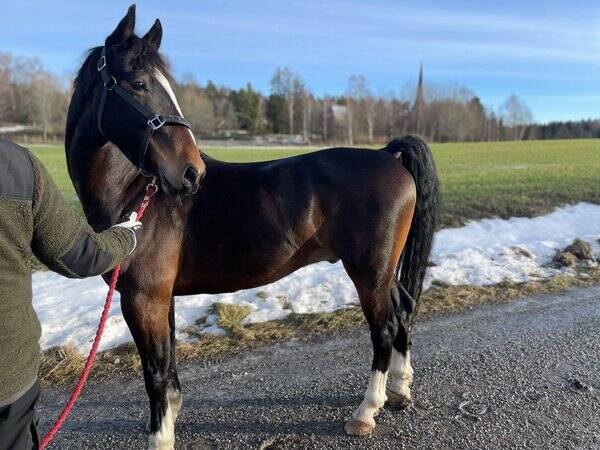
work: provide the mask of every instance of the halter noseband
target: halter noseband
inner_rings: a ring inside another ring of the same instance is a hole
[[[148,172],[144,166],[149,141],[153,132],[166,125],[175,125],[184,126],[191,130],[191,123],[183,117],[176,115],[160,115],[153,112],[148,108],[136,99],[118,84],[115,77],[108,74],[106,54],[106,48],[102,47],[101,55],[97,63],[97,69],[101,76],[104,86],[100,100],[97,117],[99,131],[104,136],[102,128],[102,120],[108,94],[112,92],[118,96],[141,114],[145,121],[146,127],[145,133],[139,149],[137,161],[135,161],[126,154],[133,164],[137,165],[143,172]]]

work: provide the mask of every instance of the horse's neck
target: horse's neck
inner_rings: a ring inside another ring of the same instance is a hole
[[[147,182],[137,169],[127,160],[117,147],[107,142],[98,129],[96,112],[89,100],[100,87],[99,85],[86,85],[83,78],[76,86],[68,111],[65,141],[67,161],[69,173],[88,220],[95,229],[103,229],[112,224],[122,216],[124,212],[132,209],[134,203],[140,202],[144,187]],[[95,63],[91,62],[90,71],[96,77]]]
[[[137,169],[128,162],[116,146],[108,143],[101,146],[84,138],[74,138],[70,143],[67,154],[70,175],[88,220],[95,229],[103,229],[116,222],[126,211],[130,210],[143,192],[143,188],[146,182]]]

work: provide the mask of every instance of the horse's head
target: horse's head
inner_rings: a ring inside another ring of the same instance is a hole
[[[134,32],[136,7],[132,5],[123,19],[106,39],[104,47],[99,51],[96,64],[98,89],[96,89],[95,110],[99,130],[106,139],[117,145],[130,161],[144,171],[159,177],[162,189],[169,194],[192,194],[196,192],[205,174],[205,166],[202,160],[189,124],[184,118],[170,83],[166,64],[158,51],[162,37],[162,27],[158,18],[144,37],[138,37]]]

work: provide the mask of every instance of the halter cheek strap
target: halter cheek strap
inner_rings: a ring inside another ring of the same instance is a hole
[[[117,82],[116,78],[108,73],[106,54],[106,48],[103,46],[100,58],[97,63],[97,69],[103,81],[103,88],[98,108],[97,118],[99,131],[104,136],[102,125],[103,114],[109,93],[114,93],[140,114],[145,123],[145,132],[138,151],[137,160],[133,160],[128,156],[129,159],[143,171],[148,172],[144,166],[149,142],[153,132],[164,126],[174,125],[177,126],[184,126],[191,130],[191,125],[189,121],[182,117],[177,115],[160,115],[153,112],[120,86]]]

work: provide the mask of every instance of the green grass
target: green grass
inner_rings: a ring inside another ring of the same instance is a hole
[[[63,193],[69,204],[81,212],[81,208],[72,183],[69,177],[67,169],[64,147],[56,145],[29,145],[28,148],[40,159]]]
[[[533,216],[548,212],[556,206],[583,201],[600,203],[600,140],[562,140],[556,141],[503,142],[499,143],[447,144],[433,145],[435,156],[442,182],[443,205],[442,210],[442,224],[447,225],[458,225],[466,220],[494,216],[506,217],[515,216]]]
[[[600,203],[600,140],[558,140],[549,141],[437,144],[432,145],[442,183],[442,226],[457,226],[470,219],[489,217],[531,216],[544,213],[559,205],[584,201]],[[308,152],[312,150],[307,148],[210,148],[205,152],[218,159],[243,162],[269,160]],[[43,161],[71,204],[76,205],[77,200],[66,169],[63,147],[57,146],[31,146],[32,151]]]

